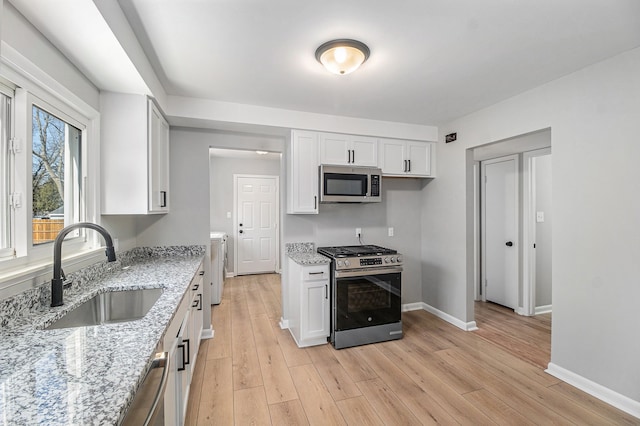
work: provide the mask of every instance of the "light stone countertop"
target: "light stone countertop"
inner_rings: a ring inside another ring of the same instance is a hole
[[[288,256],[297,263],[304,266],[325,264],[329,264],[331,260],[328,258],[315,252],[314,243],[304,242],[306,243],[285,243],[285,250]]]
[[[98,276],[81,277],[82,271],[68,276],[78,282],[77,289],[65,290],[65,305],[54,308],[37,301],[14,298],[0,302],[0,424],[15,425],[111,425],[120,422],[147,370],[155,351],[202,261],[205,253],[203,245],[160,248],[139,248],[118,256],[118,262],[104,264]],[[101,291],[163,287],[163,293],[144,318],[128,322],[52,330],[43,329],[70,310]],[[28,296],[46,300],[47,286]]]

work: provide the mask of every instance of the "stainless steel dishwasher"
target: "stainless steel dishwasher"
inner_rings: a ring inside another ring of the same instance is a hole
[[[167,384],[167,380],[170,373],[170,359],[167,352],[157,351],[143,382],[136,393],[134,400],[129,408],[121,425],[124,426],[160,426],[165,424],[164,417],[164,395]],[[158,349],[162,348],[159,344]]]

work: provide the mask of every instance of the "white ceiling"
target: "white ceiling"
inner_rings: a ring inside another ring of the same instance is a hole
[[[467,114],[627,50],[640,46],[640,1],[636,0],[406,0],[402,1],[340,0],[306,1],[283,0],[118,0],[167,94],[302,111],[426,125],[436,125]],[[315,61],[314,50],[324,42],[336,38],[354,38],[366,43],[371,49],[370,59],[354,74],[340,77],[327,72]],[[54,41],[63,52],[72,52],[81,69],[100,87],[104,72],[97,63],[90,63],[73,45],[73,39]],[[39,27],[49,39],[56,39],[57,30],[46,22]],[[34,0],[11,0],[22,12]],[[39,13],[33,5],[30,13]]]

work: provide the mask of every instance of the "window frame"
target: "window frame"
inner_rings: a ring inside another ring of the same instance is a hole
[[[0,105],[0,114],[5,115],[1,119],[4,126],[0,131],[0,206],[4,211],[2,217],[4,218],[0,224],[0,262],[14,257],[14,232],[12,228],[14,221],[14,210],[11,205],[11,200],[13,176],[13,157],[10,152],[10,146],[13,135],[14,100],[15,92],[14,88],[5,84],[3,80],[0,80],[0,94],[6,98],[6,105]],[[2,169],[6,166],[6,170]]]
[[[10,228],[12,241],[11,248],[13,255],[9,258],[0,258],[0,299],[40,284],[50,278],[53,250],[53,243],[47,243],[34,246],[32,240],[32,109],[33,104],[81,130],[82,186],[82,220],[100,224],[99,191],[100,174],[99,161],[100,146],[99,141],[99,112],[83,103],[78,104],[76,99],[66,100],[58,93],[43,87],[10,68],[6,68],[0,78],[0,83],[7,82],[15,86],[12,102],[11,131],[17,147],[14,154],[10,155],[13,168],[10,172],[10,194],[20,194],[21,205],[10,209],[12,217]],[[103,257],[102,241],[96,233],[80,230],[71,233],[65,241],[63,253],[65,264],[71,270],[90,265]]]

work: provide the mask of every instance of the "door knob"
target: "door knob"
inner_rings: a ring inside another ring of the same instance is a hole
[[[242,234],[243,232],[243,230],[239,230],[239,233]]]
[[[241,227],[244,225],[241,223],[239,223],[239,226]]]
[[[506,246],[510,247],[513,246],[513,242],[509,241],[507,243],[506,241]]]

